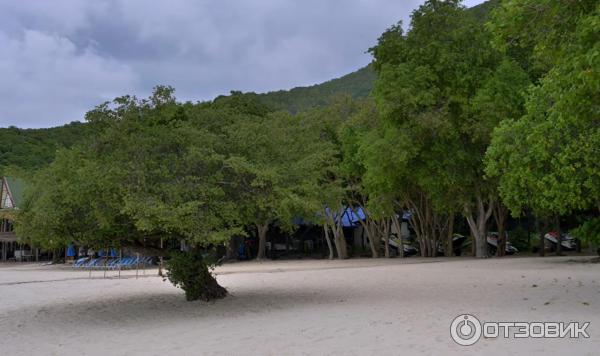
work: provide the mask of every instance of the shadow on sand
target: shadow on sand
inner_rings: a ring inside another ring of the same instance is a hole
[[[66,300],[33,308],[29,307],[12,310],[1,317],[9,319],[17,318],[32,326],[46,326],[51,328],[55,325],[83,327],[92,326],[96,328],[118,328],[136,326],[142,327],[150,325],[157,326],[164,324],[165,327],[174,322],[192,322],[215,317],[221,319],[236,318],[249,314],[266,314],[294,310],[305,307],[344,302],[343,296],[335,291],[327,292],[323,290],[305,290],[301,292],[278,289],[261,290],[243,289],[233,290],[225,299],[208,302],[199,301],[187,302],[182,291],[174,288],[173,290],[160,293],[127,295],[123,296],[102,296],[102,290],[90,300],[82,299]]]

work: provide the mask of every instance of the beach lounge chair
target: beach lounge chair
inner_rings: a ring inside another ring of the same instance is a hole
[[[84,265],[89,259],[88,257],[78,258],[73,264],[73,267],[76,268],[82,268]]]

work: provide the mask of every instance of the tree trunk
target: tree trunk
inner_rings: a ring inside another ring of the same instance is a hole
[[[207,271],[209,273],[205,278],[205,284],[202,289],[201,295],[200,299],[207,301],[224,298],[227,294],[227,290],[223,287],[219,285],[217,281],[211,273]]]
[[[334,256],[333,248],[329,234],[329,227],[326,222],[324,225],[324,230],[325,238],[328,248],[329,252],[329,256],[328,259],[332,260]]]
[[[338,254],[338,258],[341,259],[347,259],[348,257],[347,246],[343,231],[343,228],[341,224],[341,217],[340,220],[336,227],[334,229],[334,236],[336,248]]]
[[[383,226],[384,242],[385,254],[385,258],[389,258],[390,256],[389,245],[390,223],[389,219],[385,218],[383,220],[384,228]]]
[[[404,256],[404,244],[401,229],[401,223],[398,217],[394,212],[391,217],[391,222],[397,235],[399,243],[398,249],[398,253],[399,257],[403,258]]]
[[[421,256],[424,257],[435,257],[437,252],[436,244],[436,240],[428,235],[424,235],[423,234],[422,239],[419,243],[421,248]]]
[[[557,234],[557,240],[556,255],[559,256],[563,256],[562,245],[561,228],[560,223],[560,219],[559,215],[555,215],[555,227]]]
[[[380,247],[378,236],[377,238],[373,220],[370,217],[368,212],[365,220],[359,219],[359,222],[363,228],[363,230],[367,233],[367,237],[369,241],[369,245],[372,254],[372,258],[379,258],[379,245]],[[359,216],[355,208],[351,206],[351,209],[354,215]],[[366,208],[362,208],[364,212],[366,212]]]
[[[486,231],[486,225],[484,220],[480,214],[475,221],[472,217],[467,218],[473,240],[474,245],[475,257],[480,258],[488,258],[488,251]]]
[[[268,224],[258,224],[256,225],[258,234],[259,242],[257,256],[256,260],[261,260],[265,259],[266,255],[266,242],[267,234],[269,226]]]
[[[498,226],[498,241],[497,256],[501,256],[499,257],[505,256],[506,252],[507,240],[507,238],[504,225],[504,221],[502,221]]]
[[[368,218],[366,226],[367,226],[367,232],[370,246],[372,254],[372,258],[376,258],[380,257],[380,252],[381,240],[379,235],[377,231],[376,223],[372,218]]]
[[[343,217],[344,209],[342,206],[339,211],[335,212],[330,209],[325,209],[326,224],[330,224],[332,232],[336,250],[339,258],[344,259],[348,258],[347,246],[343,232]]]
[[[487,258],[488,256],[488,252],[487,239],[485,226],[480,225],[477,230],[476,241],[477,241],[476,246],[476,257],[479,258]]]
[[[507,209],[502,203],[498,201],[495,205],[493,213],[496,224],[498,229],[497,252],[497,256],[505,256],[507,242],[505,230],[505,224],[508,213]]]
[[[158,274],[161,278],[162,277],[164,276],[163,271],[164,262],[163,260],[163,256],[161,255],[159,258]],[[162,254],[163,247],[163,239],[161,236],[160,241],[160,246],[161,252]],[[119,256],[119,258],[122,258],[122,249],[120,249]],[[119,273],[120,275],[120,272]]]
[[[230,237],[228,241],[225,246],[226,248],[226,254],[225,258],[228,260],[232,260],[235,259],[236,250],[235,245],[235,237]]]
[[[536,216],[536,227],[538,231],[539,235],[539,250],[538,252],[540,257],[544,257],[545,255],[545,233],[544,231],[546,227],[545,221],[540,222],[541,218]]]
[[[487,234],[487,222],[492,214],[493,203],[489,201],[486,209],[482,196],[477,196],[477,205],[475,210],[476,214],[474,216],[468,207],[465,207],[467,221],[474,239],[475,247],[475,257],[480,258],[484,258],[488,257]]]
[[[186,300],[190,301],[199,300],[208,301],[225,297],[227,294],[227,290],[220,286],[205,261],[201,250],[197,246],[193,246],[192,251],[175,255],[167,264],[167,277],[173,285],[180,288],[185,292]]]
[[[453,239],[454,219],[454,214],[451,214],[450,218],[449,216],[447,235],[447,241],[446,245],[447,245],[445,253],[445,256],[450,257],[454,256],[453,245]]]

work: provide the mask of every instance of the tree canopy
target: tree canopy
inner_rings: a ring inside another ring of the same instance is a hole
[[[533,72],[539,75],[534,86],[530,87],[526,95],[525,114],[503,122],[497,129],[487,155],[487,171],[490,176],[499,176],[501,196],[515,214],[519,214],[525,207],[531,207],[541,215],[564,214],[577,210],[600,206],[600,166],[597,158],[600,151],[600,42],[598,38],[600,27],[600,6],[595,1],[581,1],[573,4],[556,1],[513,1],[508,3],[497,12],[492,27],[498,41],[514,40],[502,47],[511,54],[513,46],[518,46],[520,59],[529,59]],[[501,26],[510,14],[512,23],[517,28],[532,30],[528,36],[515,36],[513,26]],[[525,21],[526,16],[534,8],[540,15]],[[547,34],[542,35],[542,29],[547,29]]]

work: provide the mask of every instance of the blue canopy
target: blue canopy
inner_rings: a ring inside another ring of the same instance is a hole
[[[342,227],[356,227],[359,223],[359,221],[364,220],[366,216],[362,208],[356,208],[354,211],[351,207],[346,207],[344,211],[341,213],[342,223]],[[326,207],[326,212],[329,213],[330,209]],[[337,213],[334,215],[335,219],[338,219]]]
[[[342,217],[342,223],[344,227],[353,227],[359,224],[360,221],[365,219],[367,217],[366,216],[362,208],[358,208],[354,210],[348,207],[345,210]]]
[[[67,248],[67,257],[75,257],[76,255],[76,250],[73,244],[69,244]]]

